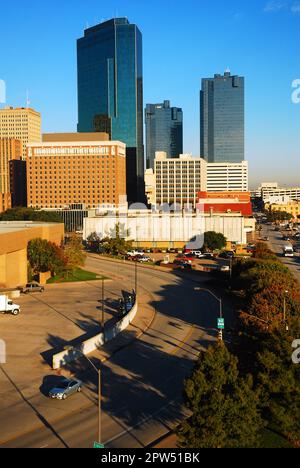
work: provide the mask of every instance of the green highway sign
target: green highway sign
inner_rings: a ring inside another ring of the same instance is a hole
[[[93,448],[96,449],[103,449],[104,447],[104,445],[100,443],[96,442],[94,442],[94,444]]]
[[[225,322],[224,318],[218,318],[218,329],[220,330],[224,330],[225,328]]]

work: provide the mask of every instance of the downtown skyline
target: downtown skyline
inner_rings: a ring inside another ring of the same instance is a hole
[[[220,2],[216,2],[219,13],[216,17],[212,8],[206,1],[201,9],[194,1],[187,2],[185,12],[180,11],[179,2],[175,2],[171,12],[165,5],[161,5],[159,21],[147,5],[140,5],[134,1],[126,3],[126,10],[121,2],[113,2],[110,7],[101,8],[101,16],[97,14],[99,7],[95,1],[87,7],[81,2],[74,2],[72,20],[67,15],[68,5],[60,6],[61,16],[49,16],[47,3],[35,13],[33,0],[23,12],[21,2],[15,20],[22,35],[21,18],[29,28],[29,32],[19,45],[20,51],[9,42],[1,40],[5,50],[1,50],[6,66],[0,74],[7,84],[7,104],[15,106],[25,105],[28,88],[32,107],[41,112],[44,132],[75,131],[77,122],[76,45],[76,39],[81,36],[85,27],[93,25],[116,14],[128,17],[129,21],[138,25],[143,34],[144,88],[144,108],[147,102],[161,102],[168,98],[174,106],[182,107],[185,116],[184,135],[184,152],[199,156],[199,94],[202,78],[223,72],[228,66],[233,74],[246,76],[246,151],[245,158],[250,164],[250,183],[253,188],[260,182],[277,180],[281,185],[298,185],[297,170],[299,147],[299,118],[300,106],[292,103],[292,82],[300,76],[297,60],[296,39],[300,16],[294,2],[287,2],[285,7],[273,2],[255,1],[252,5],[242,6],[235,0],[227,10]],[[4,40],[13,10],[8,5],[3,7],[7,20],[0,35]],[[172,36],[172,29],[177,22],[187,32],[183,35]],[[40,36],[39,44],[34,43],[30,23],[35,23],[35,33]],[[197,15],[192,15],[190,11],[196,11],[203,20],[201,28],[196,29]],[[47,15],[49,29],[42,29],[42,15]],[[16,75],[13,70],[18,56],[21,72]],[[48,51],[40,59],[41,50]],[[278,37],[278,28],[282,29],[282,35]],[[56,29],[56,37],[51,33]],[[152,27],[155,23],[155,35]],[[41,24],[37,23],[37,16]]]

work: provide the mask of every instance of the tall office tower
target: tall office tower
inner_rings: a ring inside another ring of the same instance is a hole
[[[205,158],[208,162],[228,162],[237,163],[244,161],[244,77],[232,76],[230,72],[226,71],[224,76],[217,74],[212,78],[202,79],[202,89],[200,93],[200,148],[201,156]]]
[[[0,211],[5,211],[13,206],[12,205],[11,173],[10,162],[14,160],[21,160],[22,152],[22,146],[21,142],[15,139],[9,138],[0,138],[0,192],[2,203],[1,201]]]
[[[146,156],[147,168],[154,168],[155,152],[163,152],[167,153],[169,157],[174,158],[183,153],[183,116],[182,109],[174,107],[170,107],[170,101],[165,101],[161,104],[147,104],[145,111],[146,135]]]
[[[120,141],[126,144],[127,197],[129,202],[144,201],[144,157],[143,134],[143,82],[142,59],[142,36],[137,26],[131,23],[125,18],[116,18],[85,30],[84,36],[77,41],[78,89],[78,132],[104,132],[109,133],[111,139]]]
[[[8,106],[0,110],[0,138],[14,138],[20,140],[22,143],[22,159],[26,159],[26,145],[29,143],[41,142],[41,114],[30,108],[14,108]]]

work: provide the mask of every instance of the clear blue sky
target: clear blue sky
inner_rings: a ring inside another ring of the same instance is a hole
[[[0,49],[0,78],[7,82],[7,104],[15,106],[25,105],[27,88],[30,93],[31,106],[40,111],[43,119],[43,131],[75,131],[77,122],[76,47],[76,39],[82,35],[84,28],[115,16],[127,16],[130,22],[137,24],[143,33],[144,47],[144,102],[158,102],[167,99],[184,110],[184,151],[199,155],[199,93],[201,78],[211,76],[230,67],[232,73],[246,76],[246,156],[250,163],[251,184],[276,180],[283,184],[300,184],[300,105],[291,103],[292,81],[300,78],[300,0],[242,0],[183,0],[58,0],[17,0],[12,3],[2,1],[1,10]]]

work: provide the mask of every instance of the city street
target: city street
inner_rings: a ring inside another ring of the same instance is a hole
[[[269,237],[269,243],[271,248],[285,265],[286,265],[300,282],[300,257],[296,253],[294,257],[283,257],[283,247],[289,243],[289,242],[282,240],[282,233],[274,231],[274,226],[263,226],[262,237],[267,236]]]
[[[200,349],[215,341],[217,335],[216,324],[218,313],[218,302],[205,292],[194,292],[194,286],[206,280],[192,278],[177,272],[167,273],[157,270],[145,269],[141,267],[138,274],[138,284],[151,295],[151,305],[156,311],[155,318],[149,330],[130,345],[117,353],[108,361],[102,364],[97,353],[93,356],[95,365],[102,366],[103,387],[102,442],[109,447],[141,447],[149,445],[173,428],[185,415],[182,405],[182,391],[184,378],[188,375]],[[60,408],[66,402],[54,402],[40,394],[37,416],[33,398],[29,401],[27,417],[32,419],[32,430],[17,433],[6,442],[2,432],[0,447],[91,447],[97,438],[97,375],[91,371],[84,372],[85,361],[71,364],[66,371],[80,377],[84,383],[83,395],[73,397],[66,403],[71,405],[68,416],[64,416]],[[87,261],[86,268],[108,276],[118,275],[117,288],[131,290],[135,285],[135,265],[120,264],[89,257]],[[231,321],[231,314],[225,309],[226,324]],[[5,427],[6,422],[0,413],[1,427]]]

